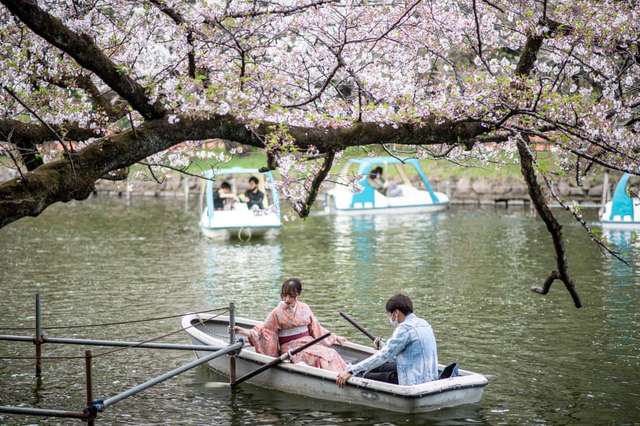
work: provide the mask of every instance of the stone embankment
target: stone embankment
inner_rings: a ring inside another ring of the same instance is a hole
[[[432,185],[436,191],[446,193],[453,204],[493,204],[497,203],[520,204],[529,202],[528,190],[523,179],[512,177],[465,177],[441,179],[437,177],[430,178]],[[603,191],[603,184],[601,180],[591,179],[584,179],[579,187],[575,182],[564,178],[557,183],[555,189],[557,194],[564,200],[570,200],[587,205],[600,203]]]
[[[436,176],[431,176],[430,181],[435,190],[447,194],[453,204],[491,204],[502,203],[513,205],[528,203],[529,199],[526,185],[522,179],[515,177],[497,177],[493,176],[477,177],[451,177],[443,178]],[[136,196],[159,197],[175,197],[196,196],[200,193],[202,180],[195,177],[175,173],[164,176],[160,184],[152,180],[130,180],[117,182],[101,180],[96,185],[96,195],[103,195],[129,197]],[[575,180],[565,179],[558,182],[556,188],[557,193],[565,200],[572,200],[584,205],[599,204],[602,196],[603,186],[601,178],[586,178],[581,182],[583,186],[577,186]],[[0,182],[15,176],[15,171],[8,169],[0,169]],[[321,194],[317,199],[323,199]]]

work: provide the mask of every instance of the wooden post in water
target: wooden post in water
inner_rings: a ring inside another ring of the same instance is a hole
[[[42,329],[41,306],[41,302],[39,293],[36,293],[36,326],[34,342],[36,346],[36,378],[39,379],[41,378],[42,368],[41,360],[42,352],[43,334]]]
[[[189,180],[186,176],[182,178],[183,185],[184,199],[184,203],[185,211],[188,211],[189,203],[190,191],[189,184]]]
[[[93,401],[92,384],[92,355],[91,350],[85,350],[85,366],[86,388],[86,401],[87,407],[91,406]],[[87,420],[88,426],[95,426],[95,415],[89,413]]]
[[[229,304],[229,345],[235,344],[235,305],[232,301]],[[229,356],[229,375],[230,383],[234,383],[236,379],[236,361],[235,354],[231,353]]]
[[[604,211],[606,203],[608,202],[609,194],[609,176],[608,171],[604,171],[603,187],[602,192],[601,205],[599,211],[601,213]]]

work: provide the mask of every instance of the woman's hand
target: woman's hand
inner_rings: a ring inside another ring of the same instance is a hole
[[[340,387],[344,386],[348,380],[352,375],[352,374],[347,371],[345,371],[337,374],[336,384]]]
[[[242,336],[249,337],[250,333],[250,330],[237,326],[234,327],[234,332]]]
[[[343,345],[346,342],[348,342],[348,339],[342,336],[337,336],[336,334],[335,339],[335,344],[339,345]]]

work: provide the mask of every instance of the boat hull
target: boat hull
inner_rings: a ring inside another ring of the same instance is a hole
[[[460,405],[480,402],[487,381],[484,376],[465,371],[458,377],[436,381],[414,386],[403,386],[384,383],[353,376],[342,389],[335,384],[336,373],[304,365],[283,363],[250,379],[249,383],[260,387],[323,400],[352,404],[405,413],[422,413]],[[236,376],[239,377],[256,369],[273,358],[254,352],[252,347],[246,345],[236,359]],[[226,343],[219,337],[209,335],[195,328],[193,319],[183,319],[183,324],[195,344],[204,344],[223,347]],[[372,353],[374,349],[348,342],[344,347],[335,347],[349,361],[357,361],[348,357],[358,352],[362,358]],[[221,357],[208,362],[209,367],[219,373],[229,376],[229,357]],[[249,326],[257,322],[239,319],[237,323]],[[207,354],[203,352],[195,352],[199,358]],[[223,336],[221,330],[217,336]]]
[[[279,233],[280,227],[243,227],[213,228],[201,226],[201,230],[204,236],[211,239],[217,239],[221,240],[230,239],[246,240],[258,238],[268,239],[276,237]]]
[[[375,208],[349,208],[347,209],[331,208],[326,211],[329,213],[339,215],[350,215],[354,216],[359,215],[388,214],[406,214],[421,213],[436,212],[445,210],[449,207],[449,203],[438,203],[436,204],[415,205],[403,206],[399,206]]]
[[[629,230],[640,230],[640,222],[625,222],[605,221],[600,222],[601,227],[606,229]]]

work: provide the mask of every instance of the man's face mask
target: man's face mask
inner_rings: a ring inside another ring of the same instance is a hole
[[[389,321],[391,326],[393,327],[397,327],[398,325],[397,317],[396,319],[394,313],[391,313],[389,316]]]

